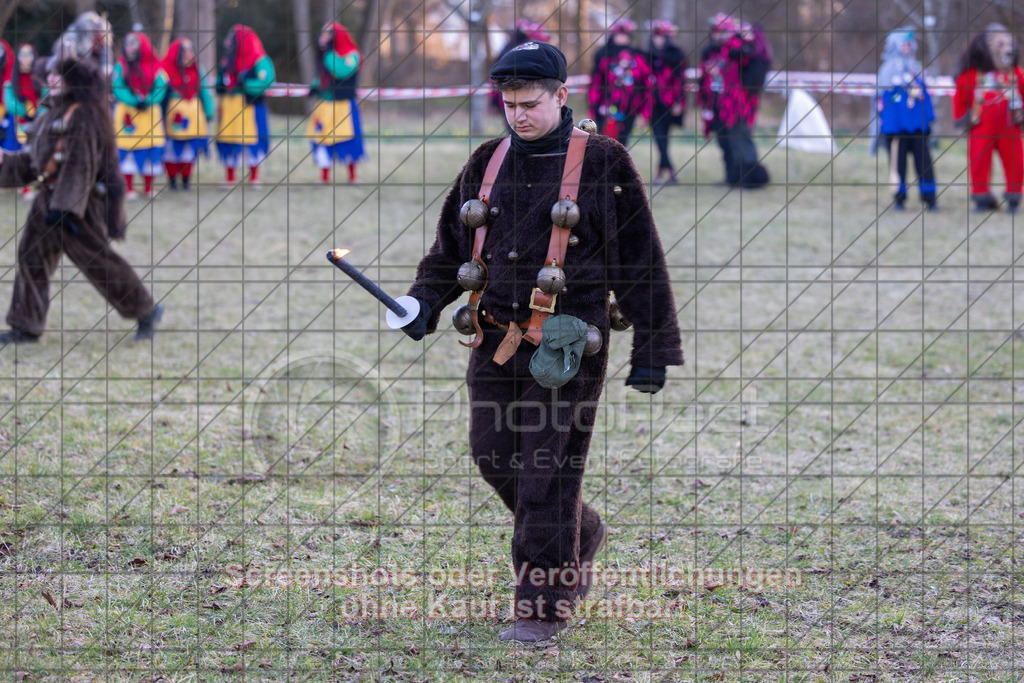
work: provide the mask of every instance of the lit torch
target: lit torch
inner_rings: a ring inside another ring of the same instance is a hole
[[[402,296],[396,300],[386,293],[375,283],[343,258],[350,250],[337,248],[330,250],[327,254],[327,259],[373,296],[385,305],[388,310],[386,317],[386,322],[391,329],[398,329],[415,320],[419,313],[420,305],[416,298],[409,296]]]

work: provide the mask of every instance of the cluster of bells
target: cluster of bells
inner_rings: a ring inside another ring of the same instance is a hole
[[[566,273],[553,259],[552,263],[544,265],[537,274],[536,287],[543,293],[553,296],[566,292]],[[476,229],[483,226],[489,218],[495,218],[501,213],[497,207],[488,208],[481,199],[471,199],[464,203],[460,212],[460,220],[469,229]],[[487,275],[485,267],[476,259],[462,264],[458,270],[457,282],[465,291],[474,292],[482,290],[486,283]],[[578,204],[571,199],[565,198],[556,202],[551,209],[551,220],[554,225],[570,231],[580,222],[581,214]],[[466,305],[462,305],[453,313],[453,325],[460,334],[471,335],[475,333],[471,309]],[[584,355],[593,355],[599,351],[603,342],[601,332],[596,326],[588,324]],[[614,301],[610,303],[609,312],[612,329],[620,331],[628,328],[630,323],[618,308]],[[580,128],[589,132],[596,132],[596,125],[589,119],[578,124]],[[567,246],[574,247],[580,243],[577,235],[569,235]],[[519,257],[515,251],[508,253],[509,259],[514,261]],[[592,124],[593,131],[588,130],[588,124]]]

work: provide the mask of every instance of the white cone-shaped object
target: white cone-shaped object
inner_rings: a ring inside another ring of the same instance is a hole
[[[799,89],[791,89],[784,117],[778,132],[778,143],[780,147],[787,147],[801,151],[829,154],[835,154],[835,145],[830,128],[823,111],[815,100],[806,91]]]

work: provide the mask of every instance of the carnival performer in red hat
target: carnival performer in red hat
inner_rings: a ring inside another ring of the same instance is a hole
[[[144,179],[144,197],[153,198],[153,178],[161,173],[165,139],[161,104],[166,93],[167,77],[162,68],[162,64],[148,37],[140,32],[131,32],[125,38],[120,57],[115,64],[112,83],[113,92],[116,102],[114,119],[121,170],[127,183],[127,197],[130,201],[137,196],[133,186],[133,176],[139,173]]]
[[[190,39],[182,37],[172,42],[164,61],[164,70],[168,78],[168,85],[165,116],[167,136],[164,159],[164,164],[168,174],[170,190],[177,190],[179,177],[182,190],[188,190],[194,165],[200,155],[208,155],[209,135],[215,110],[215,104],[208,88],[206,74],[198,62],[194,45]]]
[[[22,149],[27,140],[26,128],[37,116],[39,103],[44,89],[42,81],[36,72],[37,54],[35,48],[29,44],[23,44],[18,49],[16,56],[11,65],[11,76],[2,86],[2,107],[0,107],[0,148],[10,152],[15,152]],[[27,184],[22,190],[22,198],[28,200],[34,199],[35,191]],[[0,48],[7,54],[7,44],[0,39]]]
[[[318,73],[310,91],[320,99],[311,117],[307,132],[311,143],[314,162],[321,172],[321,182],[330,183],[330,170],[334,163],[347,165],[349,183],[356,180],[356,164],[366,157],[365,153],[361,120],[357,99],[358,75],[361,64],[361,53],[345,27],[336,22],[329,22],[323,26],[317,42],[318,62]]]
[[[258,183],[258,167],[269,152],[269,131],[265,101],[265,94],[275,80],[275,69],[258,36],[250,27],[238,24],[231,27],[224,41],[224,53],[221,59],[215,88],[220,96],[218,107],[216,142],[219,155],[226,168],[226,182],[233,183],[236,179],[236,171],[244,159],[250,169],[250,183]]]

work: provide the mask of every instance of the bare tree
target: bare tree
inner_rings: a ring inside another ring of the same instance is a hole
[[[166,54],[171,39],[171,35],[173,31],[175,8],[176,3],[175,0],[163,0],[164,4],[161,26],[160,27],[159,52],[161,55]]]
[[[380,56],[377,48],[381,40],[380,24],[382,13],[381,3],[387,0],[367,0],[357,42],[363,57],[363,63],[361,69],[361,82],[376,83],[378,67]]]
[[[217,53],[215,17],[215,0],[186,0],[176,3],[176,10],[174,14],[174,37],[187,37],[191,39],[196,48],[200,64],[207,73],[213,73],[216,65]]]
[[[449,9],[463,20],[468,28],[468,42],[470,47],[469,64],[471,85],[480,89],[470,99],[470,129],[472,135],[481,135],[484,130],[484,115],[486,110],[488,93],[482,86],[484,81],[483,67],[487,58],[486,47],[487,35],[486,30],[488,18],[493,8],[493,0],[446,0]]]
[[[2,32],[8,22],[13,15],[15,11],[21,7],[28,7],[34,4],[31,0],[8,0],[10,1],[0,5],[0,32]]]
[[[296,36],[296,49],[300,74],[303,83],[311,83],[315,75],[316,67],[316,52],[314,46],[317,36],[312,33],[310,0],[292,0],[292,5]],[[312,112],[312,105],[307,99],[306,108],[307,113]]]

